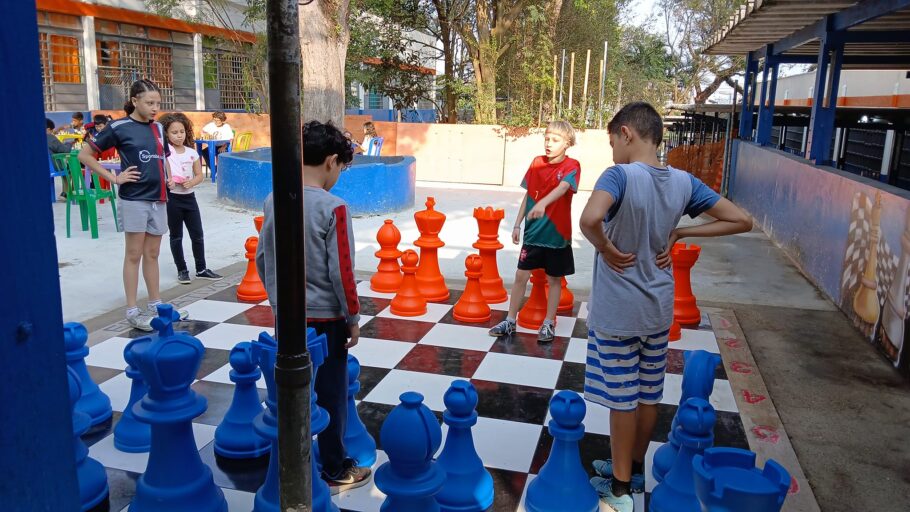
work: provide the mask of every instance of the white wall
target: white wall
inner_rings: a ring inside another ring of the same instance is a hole
[[[841,72],[838,96],[889,96],[895,94],[910,94],[910,79],[906,79],[907,71],[903,70],[845,70]],[[815,71],[791,76],[778,79],[777,92],[778,103],[785,98],[794,99],[805,99],[810,97],[810,91],[815,85]]]

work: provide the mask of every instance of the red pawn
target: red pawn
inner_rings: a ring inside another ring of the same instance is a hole
[[[679,323],[674,319],[673,324],[672,324],[669,332],[668,341],[673,342],[681,340],[681,327]]]
[[[257,271],[255,259],[258,245],[258,237],[252,236],[245,241],[246,257],[248,260],[248,264],[246,272],[240,284],[237,289],[237,299],[246,302],[262,302],[268,298],[266,291],[260,279]]]
[[[380,259],[377,271],[370,280],[370,287],[373,291],[385,293],[394,293],[398,291],[402,281],[402,276],[398,260],[403,253],[398,249],[398,245],[401,240],[401,233],[391,220],[387,219],[379,230],[376,237],[381,249],[374,254]]]
[[[560,300],[558,305],[557,312],[564,313],[570,313],[574,307],[574,294],[568,289],[566,277],[562,277],[561,281]]]
[[[419,258],[416,252],[409,249],[404,252],[401,258],[402,266],[402,270],[404,274],[401,285],[398,291],[392,301],[390,310],[393,315],[409,317],[426,314],[427,310],[427,301],[419,291],[416,278],[417,267]]]
[[[482,323],[491,319],[491,310],[484,297],[482,292],[480,280],[483,275],[483,261],[481,257],[475,254],[470,254],[465,260],[467,283],[463,293],[454,308],[453,315],[456,320],[468,323]]]
[[[532,285],[530,297],[519,312],[517,320],[518,325],[527,329],[538,330],[546,317],[547,305],[547,277],[543,269],[536,269],[532,271],[530,280]]]

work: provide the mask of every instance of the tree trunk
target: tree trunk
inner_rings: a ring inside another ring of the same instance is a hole
[[[479,48],[479,55],[473,59],[476,86],[477,86],[475,102],[475,123],[482,124],[493,124],[497,123],[496,102],[496,72],[497,62],[496,49],[489,43],[480,43]]]
[[[455,77],[455,68],[454,43],[453,39],[454,31],[452,27],[453,20],[449,19],[452,15],[451,3],[435,0],[434,4],[439,22],[440,34],[443,49],[444,67],[444,73],[446,80],[444,86],[444,111],[443,122],[453,124],[457,123],[457,100],[453,85],[453,81]]]
[[[346,54],[349,41],[348,16],[349,0],[317,0],[307,5],[301,5],[299,14],[302,66],[302,86],[303,90],[302,121],[318,120],[322,122],[331,121],[340,129],[343,125],[345,98],[345,81],[344,77]]]

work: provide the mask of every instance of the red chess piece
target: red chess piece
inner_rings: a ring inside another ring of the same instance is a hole
[[[401,284],[397,293],[393,299],[390,306],[390,310],[393,315],[409,317],[424,315],[427,311],[427,302],[420,292],[417,283],[416,276],[418,261],[418,256],[416,252],[410,249],[403,252],[401,259],[402,264],[401,268],[404,274]]]
[[[491,319],[491,310],[483,295],[481,283],[483,264],[482,257],[472,253],[465,260],[467,283],[462,295],[454,307],[453,315],[456,320],[469,323],[482,323]]]
[[[674,320],[681,325],[699,325],[701,321],[701,314],[697,306],[695,297],[692,291],[690,277],[690,272],[700,253],[700,247],[694,244],[676,243],[671,251],[671,255],[674,279]]]
[[[266,291],[260,279],[257,271],[255,259],[258,245],[258,237],[252,236],[245,241],[246,257],[248,261],[247,271],[237,289],[237,299],[246,302],[262,302],[268,298]]]
[[[475,208],[473,215],[478,222],[479,238],[472,246],[478,250],[483,263],[482,270],[483,274],[480,280],[481,290],[485,299],[488,304],[502,303],[508,300],[508,295],[499,273],[496,252],[504,247],[498,240],[498,233],[499,225],[504,216],[504,209],[484,208]]]
[[[419,264],[416,275],[417,285],[420,292],[428,302],[446,302],[449,298],[449,292],[439,268],[437,250],[445,245],[440,239],[438,235],[441,230],[446,219],[445,215],[434,209],[435,201],[433,197],[428,197],[426,204],[427,209],[413,214],[421,235],[415,243],[420,249]]]
[[[370,280],[370,287],[373,291],[385,293],[396,293],[401,285],[402,277],[398,260],[402,253],[397,247],[401,239],[401,233],[391,220],[387,219],[379,230],[376,237],[381,249],[374,254],[380,259],[377,271]]]
[[[527,329],[531,329],[535,330],[539,329],[546,317],[547,303],[547,277],[543,269],[537,269],[532,271],[530,280],[532,285],[531,293],[529,298],[519,312],[517,319],[518,325]]]
[[[670,328],[668,340],[671,342],[679,341],[681,338],[681,327],[674,317],[674,320]]]
[[[264,220],[264,216],[255,216],[253,220],[254,220],[255,230],[256,228],[257,233],[260,233]]]
[[[562,277],[561,281],[560,300],[556,311],[564,313],[573,311],[574,305],[574,294],[568,289],[566,277]]]

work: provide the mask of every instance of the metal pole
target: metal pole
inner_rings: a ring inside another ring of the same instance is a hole
[[[549,112],[551,119],[555,118],[557,107],[556,98],[557,100],[557,95],[556,91],[557,87],[557,63],[558,57],[555,53],[553,59],[553,76],[552,97]]]
[[[268,64],[272,143],[273,187],[277,288],[279,309],[276,319],[276,336],[278,345],[275,375],[277,389],[280,504],[282,511],[309,512],[312,507],[312,492],[310,406],[311,361],[306,347],[304,209],[303,201],[301,111],[302,98],[301,83],[301,54],[299,37],[298,0],[267,0]]]
[[[574,74],[575,62],[575,52],[571,52],[570,65],[569,87],[568,108],[571,110],[573,106]]]
[[[604,94],[607,70],[608,58],[608,41],[604,41],[604,54],[602,62],[602,70],[600,78],[600,90],[599,105],[600,111],[598,128],[603,129],[604,107]]]
[[[730,181],[730,165],[732,154],[732,129],[736,114],[737,90],[735,86],[733,88],[733,95],[731,105],[730,117],[727,123],[722,172],[721,194],[725,197],[728,195],[728,189]]]
[[[588,82],[590,67],[591,54],[591,50],[589,48],[586,53],[585,76],[583,89],[582,108],[582,122],[584,127],[587,127],[587,117],[588,89]]]
[[[562,58],[560,74],[559,91],[559,101],[558,112],[561,117],[562,112],[563,96],[564,87],[565,69],[566,51],[564,48],[562,51]]]

